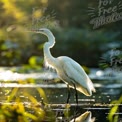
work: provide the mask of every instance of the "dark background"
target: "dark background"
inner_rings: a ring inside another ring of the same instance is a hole
[[[32,64],[34,63],[42,66],[43,58],[43,44],[47,39],[43,36],[38,34],[34,34],[28,33],[25,30],[33,28],[37,28],[46,27],[50,29],[54,34],[56,38],[56,44],[51,51],[53,56],[57,57],[61,55],[65,55],[70,57],[74,59],[81,64],[90,67],[99,67],[100,57],[109,52],[113,49],[121,50],[122,44],[122,24],[121,20],[103,25],[93,30],[93,25],[89,23],[93,18],[98,17],[98,8],[99,2],[96,0],[89,1],[91,0],[61,0],[63,1],[57,0],[31,0],[27,1],[23,0],[16,0],[6,1],[2,0],[0,3],[0,61],[0,66],[20,66],[24,64]],[[121,7],[117,4],[121,1],[117,0],[112,2],[112,4],[104,6],[106,10],[111,7],[118,6],[117,13],[121,12]],[[89,16],[89,8],[95,8],[94,14],[96,15],[93,17]],[[109,58],[109,56],[106,56],[106,59]],[[106,16],[110,14],[105,14]]]

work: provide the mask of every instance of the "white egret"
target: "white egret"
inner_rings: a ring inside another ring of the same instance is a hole
[[[47,41],[44,45],[44,57],[45,61],[49,64],[48,65],[55,69],[60,79],[64,81],[68,86],[74,88],[80,92],[87,96],[91,96],[92,95],[92,91],[95,92],[95,89],[92,82],[89,78],[87,74],[86,74],[84,70],[77,62],[70,58],[66,56],[61,56],[56,58],[51,55],[50,48],[52,48],[54,46],[55,42],[55,38],[51,31],[50,30],[45,28],[40,28],[42,29],[34,29],[30,31],[34,32],[39,33],[46,35],[48,39],[48,43]],[[76,93],[76,97],[77,99],[77,95]]]

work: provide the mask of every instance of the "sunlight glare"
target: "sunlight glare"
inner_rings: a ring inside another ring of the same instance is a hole
[[[99,70],[99,71],[96,72],[96,75],[99,76],[103,76],[103,72]]]
[[[12,71],[8,70],[7,71],[1,72],[0,75],[0,80],[7,81],[12,80],[10,79],[15,80],[16,80],[18,76],[18,73],[13,73]],[[13,75],[14,75],[14,76],[13,77]]]
[[[1,73],[0,74],[1,79],[3,79],[5,81],[9,80],[12,76],[13,73],[9,70],[6,71]]]

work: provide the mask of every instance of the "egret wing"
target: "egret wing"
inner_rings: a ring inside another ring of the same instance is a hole
[[[76,89],[81,92],[88,96],[90,96],[92,94],[91,91],[95,91],[94,86],[93,88],[93,84],[87,75],[84,70],[78,63],[71,59],[67,61],[64,62],[66,63],[63,63],[64,71],[70,79],[76,86]]]

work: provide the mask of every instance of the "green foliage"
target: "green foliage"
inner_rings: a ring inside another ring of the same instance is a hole
[[[56,44],[52,50],[51,49],[52,54],[56,57],[62,55],[66,55],[71,57],[80,63],[87,66],[94,67],[98,66],[98,61],[103,53],[111,49],[107,46],[111,43],[116,39],[117,35],[117,34],[110,33],[114,35],[112,36],[108,36],[108,34],[103,31],[94,31],[92,32],[87,30],[81,29],[71,28],[69,29],[53,30],[54,34],[56,38]],[[18,39],[19,36],[15,37],[14,38],[13,33],[17,34],[16,33],[20,34],[22,30],[21,28],[18,32],[14,32],[9,33],[10,40],[1,41],[0,47],[0,54],[1,60],[0,65],[15,65],[28,64],[34,67],[37,65],[40,66],[42,66],[43,58],[43,43],[48,40],[43,36],[38,34],[31,34],[26,33],[25,36],[22,34],[19,35],[22,35],[23,37],[23,41],[19,40],[21,39],[21,37]]]
[[[67,29],[63,29],[55,32],[54,30],[54,33],[56,37],[56,44],[54,48],[52,49],[52,53],[56,56],[62,55],[66,55],[71,57],[83,65],[89,66],[91,67],[95,66],[94,67],[98,66],[98,60],[100,60],[101,55],[108,50],[112,49],[108,47],[109,43],[111,43],[115,41],[117,36],[117,34],[112,32],[111,33],[104,33],[106,32],[99,30],[101,31],[92,31],[92,33],[89,29],[89,31],[86,29],[69,28]],[[113,36],[108,36],[109,34]],[[117,44],[117,41],[116,42]],[[118,43],[119,45],[119,42]]]
[[[1,0],[0,3],[0,26],[1,27],[0,34],[0,58],[1,60],[0,65],[5,66],[13,66],[17,65],[28,64],[30,58],[34,56],[40,56],[40,55],[42,51],[41,46],[41,42],[40,44],[38,43],[36,38],[30,39],[32,38],[30,34],[25,31],[32,26],[35,26],[33,22],[32,23],[32,18],[33,14],[34,16],[35,21],[44,15],[42,7],[43,8],[47,6],[47,0],[39,0],[35,2],[34,0],[29,1],[28,4],[25,4],[25,1],[17,0],[19,1],[14,0],[8,1],[10,0]],[[39,10],[39,14],[37,14],[38,12]],[[32,10],[36,9],[35,10],[35,11]],[[33,43],[34,41],[34,45]],[[41,63],[40,64],[41,66]]]
[[[48,100],[44,90],[42,88],[38,87],[32,88],[32,89],[17,87],[13,87],[12,89],[6,88],[1,88],[2,92],[6,93],[6,97],[4,97],[4,101],[3,99],[0,105],[0,122],[37,122],[45,122],[43,121],[50,122],[54,122],[59,120],[62,115],[63,115],[63,119],[62,117],[61,121],[65,120],[69,120],[71,115],[70,114],[70,106],[68,103],[65,107],[63,112],[62,109],[59,113],[54,111],[53,110],[50,104],[48,104]],[[26,84],[35,84],[35,81],[32,79],[29,79],[25,80],[19,80],[18,83],[19,85]],[[36,95],[35,97],[34,93],[35,91]],[[2,99],[2,96],[1,97]]]
[[[50,107],[47,103],[48,103],[46,95],[43,89],[41,88],[35,88],[35,90],[37,90],[41,98],[43,98],[41,102],[39,101],[32,95],[27,91],[24,90],[23,93],[23,97],[24,97],[28,98],[28,102],[23,102],[23,99],[19,96],[21,96],[21,89],[19,88],[13,88],[9,93],[8,97],[6,97],[6,101],[5,99],[4,103],[1,103],[0,108],[0,121],[3,122],[31,122],[40,122],[47,121],[54,122],[56,118],[54,113]],[[28,82],[28,80],[26,81],[17,81],[21,84]]]
[[[91,30],[89,22],[90,19],[87,12],[86,12],[89,6],[94,6],[94,7],[98,6],[96,2],[90,1],[79,1],[81,0],[73,1],[63,0],[61,5],[59,3],[60,1],[55,2],[55,0],[39,0],[35,1],[35,0],[28,1],[27,5],[25,0],[0,0],[0,28],[1,28],[0,33],[0,60],[1,58],[0,64],[1,66],[26,65],[31,64],[31,66],[35,67],[35,64],[30,63],[30,59],[33,59],[33,57],[37,57],[35,60],[37,66],[42,66],[42,59],[37,58],[39,57],[43,58],[43,53],[42,49],[44,41],[48,41],[45,37],[40,35],[27,33],[25,30],[32,28],[48,27],[54,32],[56,39],[56,46],[52,50],[53,55],[56,56],[62,55],[66,55],[71,57],[80,63],[92,67],[98,67],[98,61],[102,54],[110,49],[109,44],[115,42],[121,46],[122,45],[121,40],[122,40],[121,35],[121,23],[119,22],[109,24],[108,26],[106,25],[98,30]],[[59,21],[61,27],[57,28],[55,19]],[[37,60],[41,61],[39,64]],[[56,28],[53,31],[52,28]]]
[[[88,67],[84,66],[82,66],[82,67],[88,75],[89,73],[90,75],[90,69]]]
[[[115,113],[119,113],[120,112],[119,109],[119,105],[122,104],[122,96],[117,100],[115,100],[110,103],[115,105],[110,109],[109,113],[110,112],[108,115],[108,120],[111,122],[118,122],[119,120],[119,115]]]
[[[42,58],[38,56],[32,56],[31,58],[30,56],[29,63],[32,67],[36,67],[37,66],[38,68],[38,65],[43,65],[43,58]]]
[[[0,54],[1,60],[0,65],[7,66],[20,65],[24,64],[28,64],[29,63],[32,67],[32,65],[29,60],[33,57],[36,57],[35,64],[36,62],[36,65],[42,66],[42,62],[43,60],[40,55],[41,53],[42,55],[42,45],[41,40],[37,40],[35,35],[34,37],[33,35],[33,37],[31,41],[31,37],[30,33],[21,32],[23,31],[21,27],[20,29],[19,26],[17,29],[13,31],[8,33],[8,37],[9,38],[5,37],[5,40],[0,39]],[[15,35],[17,36],[14,36]]]

